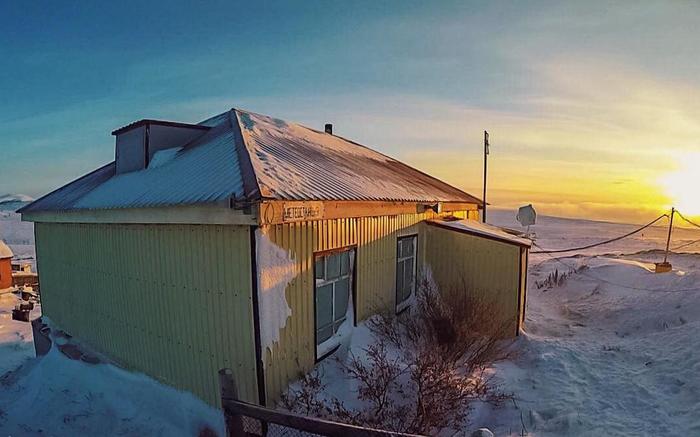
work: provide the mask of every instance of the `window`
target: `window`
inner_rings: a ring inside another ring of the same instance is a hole
[[[341,329],[345,324],[352,325],[351,291],[352,287],[352,266],[354,259],[352,250],[345,251],[324,255],[316,255],[315,260],[315,313],[317,356],[325,355],[338,345],[342,334]]]
[[[414,294],[416,286],[416,256],[417,236],[411,236],[398,238],[397,243],[396,287],[396,312],[400,311],[406,308],[409,304],[410,297]]]

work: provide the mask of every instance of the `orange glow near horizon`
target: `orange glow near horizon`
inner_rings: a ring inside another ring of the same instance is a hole
[[[660,178],[660,182],[663,188],[670,199],[672,205],[686,215],[696,216],[700,215],[700,153],[689,153],[683,155],[679,162],[680,165],[678,169],[665,175]]]

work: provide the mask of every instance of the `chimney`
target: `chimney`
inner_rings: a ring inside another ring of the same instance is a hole
[[[333,125],[330,123],[326,123],[325,126],[325,133],[333,135]]]

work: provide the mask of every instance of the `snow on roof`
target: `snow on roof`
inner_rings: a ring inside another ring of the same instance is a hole
[[[5,244],[3,240],[0,240],[0,259],[12,258],[14,255],[12,251],[7,244]]]
[[[243,193],[243,183],[234,141],[234,134],[230,125],[223,123],[216,128],[209,131],[193,143],[176,152],[174,156],[144,170],[120,174],[115,174],[115,164],[111,163],[82,178],[71,183],[23,208],[19,212],[31,212],[53,210],[106,209],[121,208],[137,208],[187,204],[210,203],[225,200],[232,196],[241,197]]]
[[[508,243],[530,247],[532,244],[531,240],[511,234],[499,227],[487,224],[474,220],[465,219],[455,220],[446,220],[443,218],[429,220],[428,223],[453,230],[475,235],[479,235],[499,240]]]
[[[233,197],[252,201],[266,199],[293,200],[351,200],[360,201],[459,202],[481,204],[479,199],[435,178],[373,150],[343,138],[270,117],[242,110],[232,109],[199,124],[213,128],[180,150],[170,150],[168,157],[144,169],[127,173],[116,174],[113,162],[51,193],[23,208],[19,212],[58,211],[86,209],[136,208],[218,202]]]
[[[398,161],[366,147],[337,136],[266,116],[240,110],[236,110],[246,145],[262,196],[266,198],[300,200],[346,200],[427,202],[450,201],[481,203],[478,199],[454,187]]]

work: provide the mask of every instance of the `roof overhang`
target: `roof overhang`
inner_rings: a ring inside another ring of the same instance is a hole
[[[421,202],[359,201],[337,201],[333,200],[311,201],[263,200],[258,205],[259,210],[258,215],[261,225],[289,223],[303,221],[366,217],[427,213],[431,215],[438,215],[432,208],[439,203],[439,213],[447,213],[461,211],[476,211],[479,205],[475,203],[429,201]]]
[[[146,208],[132,208],[88,210],[22,212],[22,221],[45,223],[101,223],[124,224],[195,224],[226,225],[256,225],[258,221],[253,208],[248,211],[241,209],[234,209],[222,204],[213,204],[209,205],[182,205]]]
[[[428,225],[438,227],[450,231],[492,240],[529,249],[532,245],[531,241],[525,238],[516,236],[509,233],[498,227],[471,220],[446,221],[437,219],[425,221]]]

